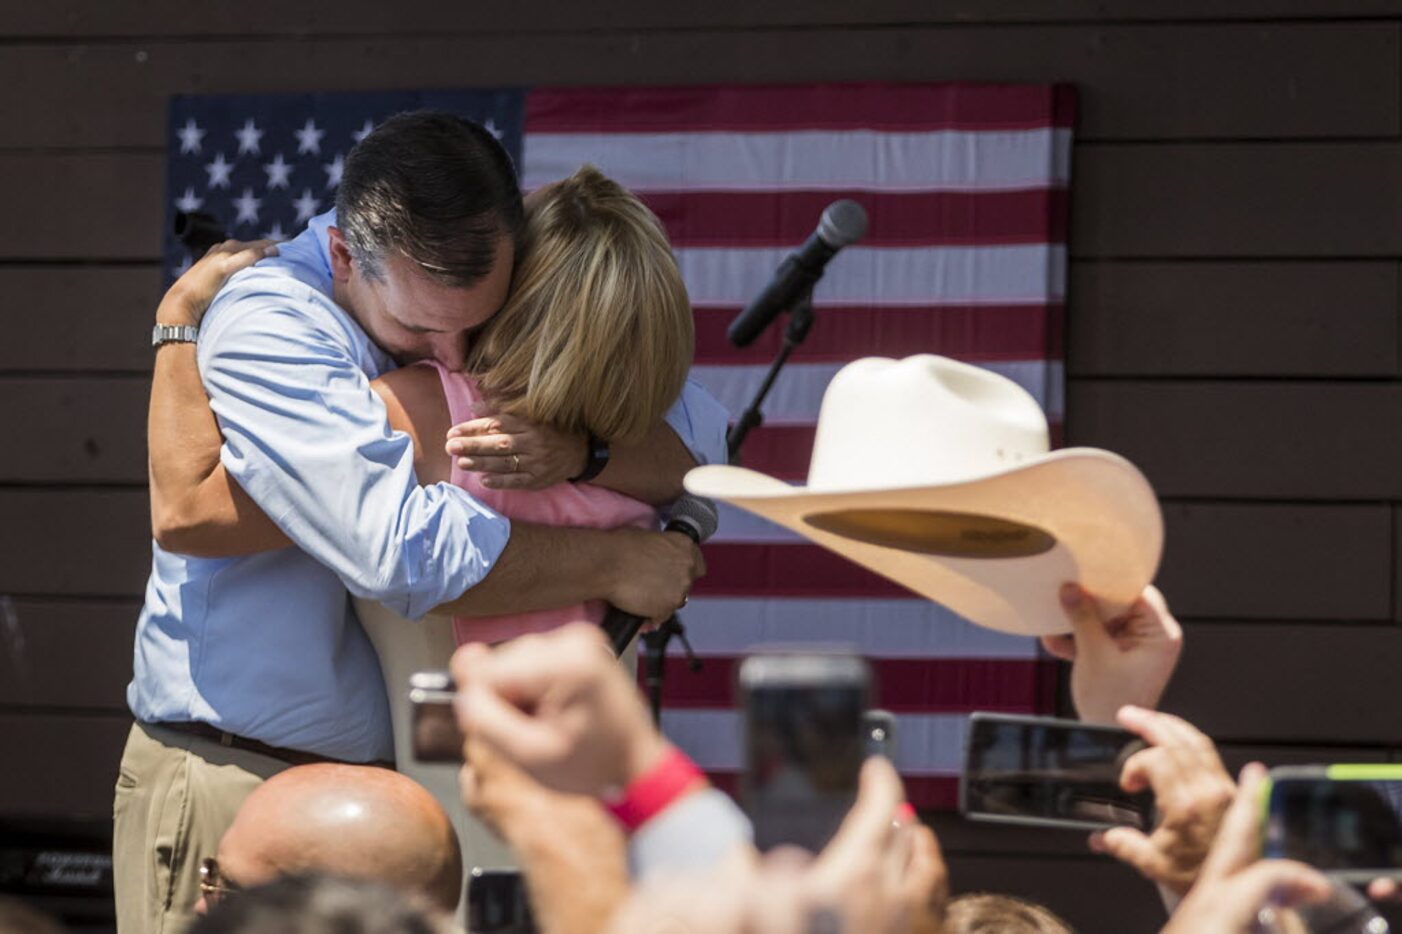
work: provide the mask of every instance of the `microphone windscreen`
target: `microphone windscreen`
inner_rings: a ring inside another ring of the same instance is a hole
[[[823,211],[818,228],[818,236],[832,249],[837,250],[859,241],[866,233],[868,226],[868,217],[863,207],[854,200],[844,199],[832,203]]]
[[[678,523],[685,524],[695,531],[697,542],[706,541],[714,534],[718,526],[718,513],[714,503],[707,499],[689,495],[684,495],[677,500],[670,514],[668,526]]]

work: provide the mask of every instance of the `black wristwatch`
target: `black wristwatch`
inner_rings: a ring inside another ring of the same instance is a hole
[[[584,468],[581,473],[574,477],[570,478],[570,482],[575,483],[587,482],[598,476],[608,464],[610,456],[610,448],[607,441],[590,434],[587,441],[588,449],[588,459]]]

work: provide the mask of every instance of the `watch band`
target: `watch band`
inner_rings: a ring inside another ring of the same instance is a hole
[[[587,482],[598,476],[608,464],[610,456],[610,448],[607,441],[590,434],[588,438],[588,459],[585,467],[581,473],[574,477],[570,478],[570,482],[575,483]]]
[[[199,327],[184,325],[171,325],[155,324],[152,333],[152,347],[157,348],[164,344],[173,342],[196,343],[198,339]]]

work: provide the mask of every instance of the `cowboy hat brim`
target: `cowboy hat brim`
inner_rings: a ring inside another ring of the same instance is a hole
[[[685,483],[688,492],[730,503],[783,526],[979,624],[1009,633],[1044,635],[1066,632],[1069,627],[1058,600],[1059,587],[1073,580],[1098,597],[1108,612],[1122,613],[1152,580],[1157,570],[1163,543],[1162,516],[1153,490],[1138,469],[1118,455],[1096,449],[1074,448],[1053,452],[1025,465],[959,483],[888,489],[810,490],[745,468],[715,465],[689,471]]]

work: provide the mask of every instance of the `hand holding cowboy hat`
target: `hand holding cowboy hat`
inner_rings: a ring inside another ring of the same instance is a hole
[[[1162,552],[1163,528],[1158,502],[1146,478],[1125,458],[1099,449],[1073,448],[1049,452],[1047,421],[1037,401],[1017,384],[989,370],[937,356],[923,354],[899,361],[870,357],[845,366],[833,379],[822,402],[807,487],[796,487],[755,471],[733,466],[704,466],[688,473],[685,487],[694,494],[724,500],[786,527],[985,626],[1013,633],[1049,636],[1069,629],[1059,598],[1062,583],[1073,581],[1098,597],[1109,616],[1123,615],[1154,577]]]

